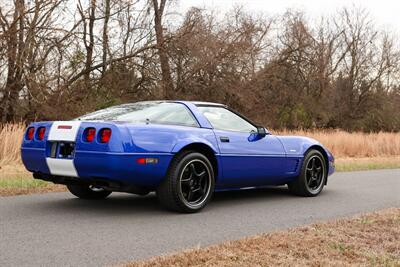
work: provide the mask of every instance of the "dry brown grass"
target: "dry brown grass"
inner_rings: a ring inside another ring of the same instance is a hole
[[[20,154],[20,148],[22,140],[25,130],[25,126],[22,122],[18,124],[10,124],[0,125],[0,167],[5,165],[12,164],[16,164],[21,163]]]
[[[394,208],[348,219],[342,219],[326,223],[320,223],[293,229],[271,233],[203,248],[194,249],[171,255],[163,256],[143,261],[130,263],[123,266],[129,267],[162,266],[400,266],[400,208]]]
[[[316,139],[330,150],[336,158],[349,157],[381,157],[400,156],[400,133],[381,132],[377,133],[369,133],[355,132],[351,133],[340,130],[317,130],[315,131],[301,130],[295,131],[272,131],[275,133],[281,135],[296,135],[307,136]]]

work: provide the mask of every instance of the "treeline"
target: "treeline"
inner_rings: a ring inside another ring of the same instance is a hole
[[[379,131],[400,131],[400,48],[397,37],[375,26],[367,11],[360,9],[343,9],[331,17],[310,21],[303,12],[290,11],[275,17],[248,13],[242,8],[235,8],[224,15],[213,11],[193,8],[185,14],[176,14],[174,1],[162,0],[99,0],[81,1],[60,0],[12,1],[0,2],[0,122],[41,120],[70,119],[83,113],[120,103],[153,99],[184,99],[223,102],[229,105],[268,127],[275,128],[340,128],[348,130]]]

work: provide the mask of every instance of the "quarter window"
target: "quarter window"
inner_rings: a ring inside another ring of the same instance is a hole
[[[148,102],[140,102],[115,106],[88,114],[77,119],[80,120],[93,120],[116,121],[124,121],[134,123],[148,123],[178,125],[198,127],[198,123],[184,104],[169,102],[162,102],[150,101]]]

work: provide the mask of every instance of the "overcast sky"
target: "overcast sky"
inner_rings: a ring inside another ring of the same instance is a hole
[[[235,5],[241,5],[252,12],[264,12],[267,14],[272,15],[282,13],[289,8],[300,10],[304,10],[309,17],[318,17],[322,15],[328,15],[333,13],[343,7],[351,7],[353,6],[366,8],[376,22],[378,26],[390,31],[400,34],[400,0],[316,0],[234,0],[179,0],[177,6],[183,12],[192,6],[200,7],[204,7],[208,9],[221,10],[225,11],[230,9]]]

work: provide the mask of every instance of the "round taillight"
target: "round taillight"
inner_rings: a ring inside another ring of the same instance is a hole
[[[27,140],[31,140],[33,139],[35,130],[34,127],[29,127],[27,130],[27,134],[26,136]]]
[[[109,142],[109,141],[111,137],[112,132],[111,129],[107,128],[105,128],[100,131],[100,141],[101,143],[105,143]]]
[[[87,128],[85,131],[85,141],[90,142],[92,142],[95,138],[96,131],[95,128]]]
[[[46,128],[44,127],[40,127],[38,130],[38,134],[37,136],[38,140],[43,140],[45,135]]]

